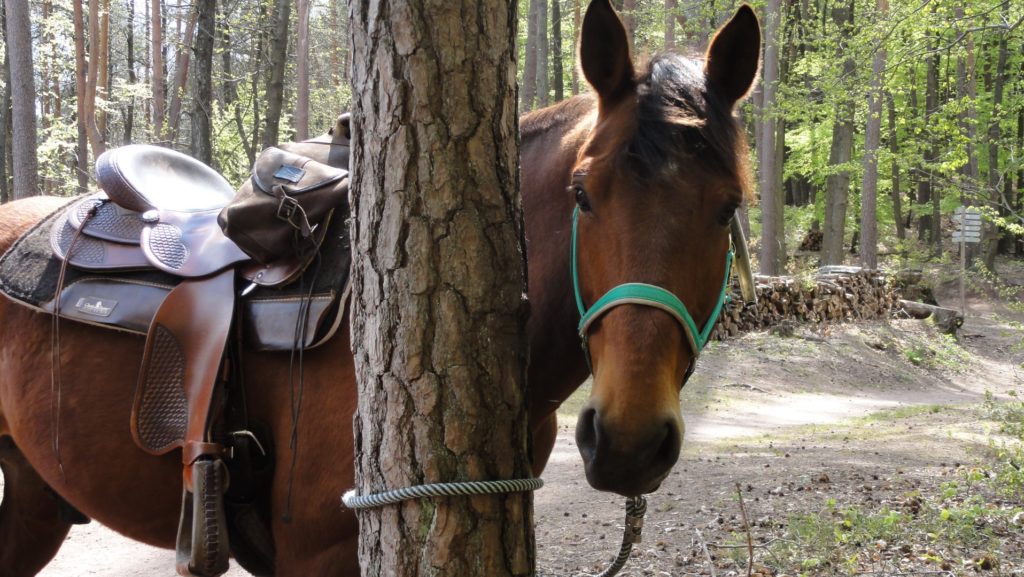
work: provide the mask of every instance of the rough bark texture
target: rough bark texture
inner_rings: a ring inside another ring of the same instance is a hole
[[[886,50],[880,45],[873,57],[871,82],[868,97],[868,113],[865,130],[864,155],[863,159],[864,175],[861,199],[861,220],[860,224],[861,240],[860,258],[862,266],[871,269],[877,268],[877,245],[878,239],[877,222],[878,166],[878,154],[881,144],[881,120],[883,103],[882,82],[886,60]],[[877,17],[884,20],[888,12],[888,0],[876,0]]]
[[[356,421],[356,484],[363,493],[433,482],[529,477],[525,404],[524,243],[518,184],[514,3],[505,0],[459,1],[394,0],[380,5],[365,0],[350,3],[354,127],[352,204],[354,249],[352,329],[359,397]],[[459,575],[511,576],[533,574],[532,496],[525,493],[494,496],[413,501],[360,513],[360,561],[364,576]]]
[[[176,141],[180,128],[181,111],[191,62],[191,56],[196,24],[201,5],[210,0],[201,0],[190,9],[186,26],[183,34],[180,38],[175,58],[175,72],[173,84],[171,88],[165,137],[170,143]]]
[[[269,47],[270,70],[266,91],[266,116],[262,142],[263,148],[277,145],[279,138],[279,127],[284,99],[284,82],[286,63],[288,56],[288,34],[291,6],[292,0],[275,0],[274,19],[274,24]]]
[[[845,232],[845,224],[851,176],[848,168],[828,176],[826,183],[825,220],[823,234],[822,265],[842,264]],[[836,105],[836,117],[833,130],[829,161],[830,166],[846,165],[852,159],[854,127],[854,105],[848,90]],[[843,59],[843,79],[850,80],[855,76],[856,64],[846,49],[853,24],[853,0],[848,0],[842,4],[832,5],[832,16],[840,32],[839,48],[837,55]]]
[[[213,165],[212,148],[212,110],[213,94],[212,77],[216,14],[216,0],[201,0],[198,4],[197,30],[195,44],[195,67],[194,71],[195,89],[193,100],[192,125],[192,154],[199,160],[209,165]]]
[[[767,275],[780,275],[785,258],[783,220],[783,198],[784,192],[780,186],[782,166],[776,153],[777,134],[780,120],[775,109],[779,75],[779,30],[782,13],[779,0],[768,0],[764,13],[765,31],[765,46],[761,92],[761,117],[757,143],[759,168],[758,173],[762,218],[762,238],[759,262],[760,272]]]
[[[903,219],[900,170],[898,148],[895,100],[892,94],[887,92],[886,99],[888,114],[888,143],[892,158],[891,163],[891,198],[897,238],[901,240],[906,240],[906,229]]]
[[[75,85],[77,109],[77,123],[76,175],[78,182],[78,192],[82,193],[86,192],[89,184],[88,163],[88,137],[86,124],[80,120],[86,118],[86,102],[87,70],[84,41],[84,25],[83,2],[77,0],[72,2],[73,8],[72,16],[73,20],[75,56]]]
[[[100,38],[100,0],[89,0],[88,27],[88,71],[84,95],[85,107],[85,114],[81,117],[85,124],[90,144],[95,158],[105,151],[105,142],[98,128],[96,108],[96,103],[102,46]]]
[[[296,82],[295,127],[295,140],[299,141],[308,139],[309,133],[309,17],[310,0],[297,0],[296,48]]]
[[[135,0],[125,0],[127,16],[126,43],[126,61],[128,78],[130,84],[136,84],[138,80],[135,68],[134,37],[135,15]],[[124,118],[124,144],[131,144],[133,140],[134,117],[135,107],[135,97],[131,96],[128,101]]]
[[[537,108],[546,107],[549,103],[549,25],[547,0],[540,0],[538,9],[537,67],[536,71],[537,81]]]
[[[33,53],[31,41],[31,27],[28,0],[6,0],[6,41],[8,45],[12,106],[12,129],[13,199],[39,195],[36,119],[36,96],[33,72]]]

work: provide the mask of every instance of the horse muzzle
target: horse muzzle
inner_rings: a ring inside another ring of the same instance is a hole
[[[589,483],[595,490],[613,492],[627,497],[640,495],[657,490],[679,458],[683,437],[683,424],[677,415],[667,414],[659,418],[642,419],[640,424],[633,423],[629,426],[619,426],[605,418],[597,407],[589,405],[581,411],[576,430],[576,439],[585,467],[586,476]]]

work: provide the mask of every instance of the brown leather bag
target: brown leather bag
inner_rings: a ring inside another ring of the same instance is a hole
[[[242,185],[234,199],[219,213],[218,221],[225,235],[235,242],[243,251],[261,264],[298,254],[303,254],[316,245],[314,232],[333,210],[346,204],[349,184],[348,171],[323,164],[303,156],[272,147],[263,151],[256,160],[251,178]]]

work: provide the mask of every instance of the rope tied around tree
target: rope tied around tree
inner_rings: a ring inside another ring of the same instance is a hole
[[[355,490],[348,491],[342,497],[343,504],[353,510],[373,508],[389,505],[420,498],[482,495],[534,491],[543,487],[543,480],[538,478],[495,481],[476,481],[428,484],[412,486],[399,489],[364,495],[358,495]],[[599,574],[591,577],[614,577],[625,565],[631,553],[633,545],[641,542],[644,520],[647,509],[647,502],[644,496],[628,497],[625,504],[626,514],[622,544],[616,557],[608,568]]]

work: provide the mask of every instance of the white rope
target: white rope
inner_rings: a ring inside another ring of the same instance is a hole
[[[535,491],[543,486],[543,481],[538,478],[512,480],[443,483],[420,485],[389,491],[361,496],[356,494],[355,490],[348,491],[343,495],[342,500],[345,506],[352,509],[361,509],[377,507],[393,504],[407,500],[428,497],[446,497]]]

